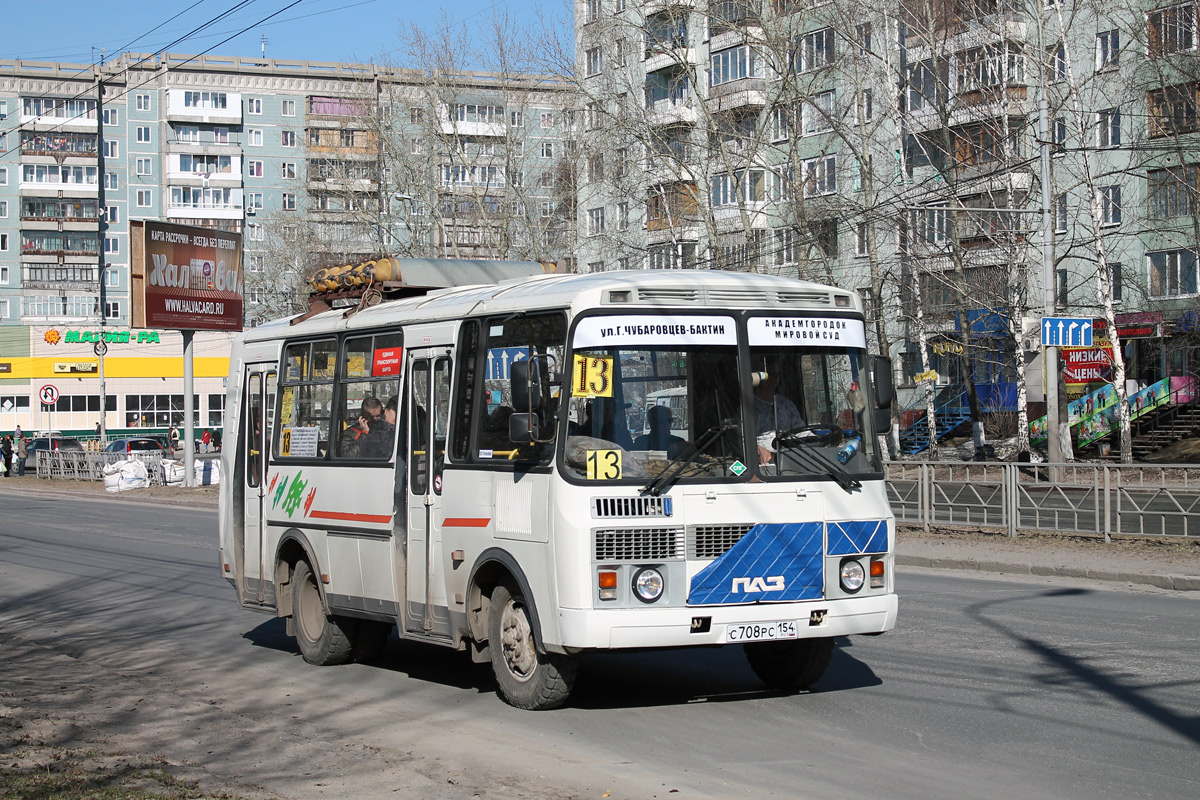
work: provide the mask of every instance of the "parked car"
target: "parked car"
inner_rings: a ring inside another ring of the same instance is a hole
[[[133,437],[113,440],[105,447],[105,452],[131,453],[136,452],[149,452],[165,455],[164,447],[152,437]]]
[[[64,450],[83,451],[84,447],[80,441],[74,438],[54,437],[35,437],[28,441],[28,455],[26,459],[26,470],[35,470],[37,462],[37,452],[44,450],[53,451]]]

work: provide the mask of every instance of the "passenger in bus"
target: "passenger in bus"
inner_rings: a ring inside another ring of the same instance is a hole
[[[384,407],[382,417],[370,423],[370,431],[362,438],[361,457],[368,458],[386,458],[390,457],[395,437],[395,430],[397,415],[397,398],[392,397]]]
[[[777,393],[779,382],[779,364],[777,359],[767,359],[764,366],[765,373],[754,387],[754,407],[758,450],[761,464],[771,463],[774,455],[774,440],[777,435],[807,424],[792,400]]]
[[[571,426],[570,435],[588,436],[612,442],[627,450],[634,448],[625,418],[625,410],[630,407],[630,403],[617,403],[611,398],[594,398],[588,401],[583,422]]]
[[[363,401],[356,423],[346,428],[343,432],[339,440],[338,454],[343,457],[355,458],[364,457],[363,450],[372,425],[380,423],[383,415],[383,405],[379,399],[374,397],[367,397]]]
[[[650,410],[647,416],[647,421],[649,428],[649,433],[638,436],[633,443],[633,450],[657,450],[666,451],[669,458],[673,458],[684,445],[688,444],[686,440],[671,433],[672,414],[670,408],[664,405],[655,405]]]

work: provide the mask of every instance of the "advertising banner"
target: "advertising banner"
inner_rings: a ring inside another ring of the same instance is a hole
[[[150,221],[131,224],[131,236],[134,240],[133,261],[134,326],[186,330],[241,330],[243,321],[242,239],[240,234]]]
[[[1113,358],[1110,346],[1087,348],[1061,348],[1064,384],[1086,384],[1100,382],[1111,382],[1113,371]]]

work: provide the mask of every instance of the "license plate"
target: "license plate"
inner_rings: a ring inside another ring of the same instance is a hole
[[[743,624],[735,624],[727,626],[726,638],[728,642],[743,642],[777,640],[797,638],[798,634],[798,626],[795,620]]]

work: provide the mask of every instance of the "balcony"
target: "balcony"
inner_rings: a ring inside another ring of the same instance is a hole
[[[192,123],[218,125],[240,126],[243,122],[241,93],[205,90],[170,88],[167,92],[167,121],[173,123]]]
[[[95,159],[98,155],[97,146],[97,135],[65,132],[41,133],[34,131],[22,131],[20,155],[24,157],[50,157],[61,163],[67,158],[72,157]]]
[[[718,113],[747,108],[760,109],[766,106],[766,79],[759,77],[750,77],[721,84],[710,89],[710,97],[714,102],[714,110]]]

